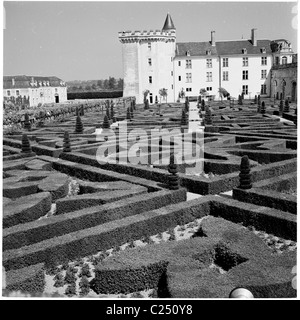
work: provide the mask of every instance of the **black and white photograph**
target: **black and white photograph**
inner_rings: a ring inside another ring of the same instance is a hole
[[[105,317],[123,315],[139,318],[162,315],[180,315],[186,318],[196,314],[194,302],[200,300],[297,300],[297,111],[298,85],[297,62],[298,36],[298,1],[3,1],[2,98],[2,189],[1,268],[2,300],[98,300],[107,303],[98,315]]]

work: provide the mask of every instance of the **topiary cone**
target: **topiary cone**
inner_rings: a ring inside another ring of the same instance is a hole
[[[83,126],[80,116],[78,115],[76,119],[76,122],[75,133],[83,133]]]
[[[130,108],[127,108],[127,112],[126,119],[129,120],[131,119],[131,113],[129,109]]]
[[[168,171],[170,174],[168,177],[168,181],[169,189],[174,190],[180,189],[179,188],[179,178],[177,174],[178,174],[177,165],[175,162],[175,157],[173,152],[170,156],[170,162],[168,167]]]
[[[284,107],[284,103],[283,100],[280,100],[279,110],[279,114],[282,115]]]
[[[32,153],[32,151],[29,140],[26,134],[23,134],[22,137],[22,141],[21,152],[24,153]]]
[[[205,116],[205,125],[212,125],[212,121],[211,110],[208,106],[206,109]]]
[[[71,146],[69,132],[67,131],[64,132],[63,147],[63,152],[71,152]]]
[[[285,100],[285,104],[283,112],[286,113],[288,113],[290,111],[289,102],[288,100]]]
[[[110,123],[106,114],[104,117],[102,128],[105,129],[110,129]]]
[[[24,129],[25,129],[29,131],[31,130],[31,122],[30,122],[28,113],[25,113],[24,125]]]
[[[263,101],[262,100],[261,109],[260,107],[260,112],[261,114],[265,114],[266,112],[265,102]]]
[[[181,126],[183,126],[187,125],[187,119],[185,110],[183,108],[182,112],[181,121]]]
[[[248,189],[252,188],[251,180],[250,167],[249,159],[247,155],[246,155],[242,157],[241,162],[239,178],[240,178],[240,184],[238,188],[244,189]]]

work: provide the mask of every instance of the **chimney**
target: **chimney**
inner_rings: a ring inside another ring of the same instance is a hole
[[[252,29],[251,32],[251,41],[253,46],[257,46],[257,39],[256,30],[258,29]]]
[[[211,31],[211,45],[214,46],[215,46],[215,31]]]
[[[12,78],[12,86],[15,86],[15,80],[16,79]]]

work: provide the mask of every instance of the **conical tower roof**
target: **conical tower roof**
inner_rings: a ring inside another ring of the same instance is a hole
[[[162,30],[170,30],[174,29],[172,30],[176,29],[173,22],[171,17],[169,13],[168,13],[163,27]]]

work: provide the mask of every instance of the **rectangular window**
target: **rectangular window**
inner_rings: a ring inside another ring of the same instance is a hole
[[[10,94],[10,90],[7,90],[7,96],[10,96],[11,92]]]
[[[243,60],[243,66],[248,66],[248,57],[244,57]]]
[[[172,87],[173,90],[173,83],[171,87]]]
[[[181,61],[178,61],[178,66],[181,66]]]
[[[243,70],[242,73],[242,79],[244,80],[248,80],[248,70]]]
[[[212,91],[212,87],[208,87],[207,86],[206,91]]]
[[[19,90],[16,90],[16,95],[19,96],[20,94]]]
[[[186,81],[187,83],[191,83],[192,81],[192,74],[190,73],[186,73]]]
[[[152,76],[149,76],[149,83],[152,83]]]
[[[178,76],[178,81],[181,81],[181,76]]]
[[[248,95],[248,85],[243,85],[242,87],[242,91],[244,95]]]
[[[151,42],[149,42],[148,45],[148,49],[152,50],[151,49]]]
[[[192,88],[186,88],[186,92],[191,92],[192,90]]]
[[[223,71],[223,81],[228,81],[228,71]]]
[[[228,58],[223,58],[223,67],[228,67]]]
[[[151,66],[152,64],[152,59],[150,58],[148,58],[148,65]]]
[[[171,76],[173,76],[173,71],[171,71]]]
[[[267,57],[261,57],[261,65],[267,65]]]
[[[261,70],[261,79],[266,79],[267,77],[267,70]]]
[[[267,87],[264,83],[262,86],[261,84],[261,94],[267,94]]]
[[[212,80],[212,72],[206,72],[206,80],[207,82],[211,82]]]
[[[192,64],[191,60],[186,60],[186,68],[192,68]]]
[[[212,66],[212,59],[206,59],[206,66],[207,68],[211,68]]]

